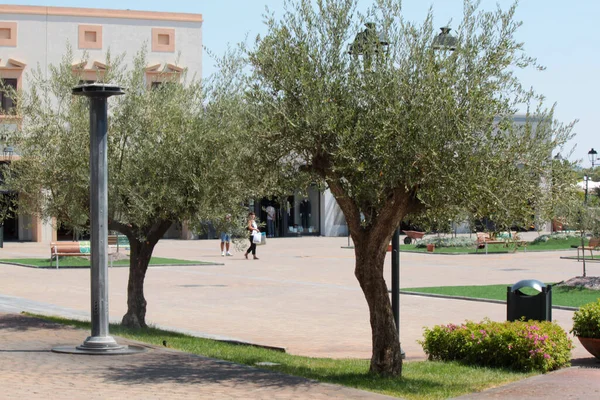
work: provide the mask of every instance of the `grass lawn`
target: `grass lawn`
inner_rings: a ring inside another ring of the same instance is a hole
[[[22,259],[0,259],[0,263],[24,265],[29,267],[40,268],[56,268],[56,261],[51,261],[51,259],[29,258],[24,258]],[[151,266],[166,265],[170,265],[174,266],[179,265],[214,265],[217,263],[208,262],[183,260],[166,258],[152,257],[149,264]],[[59,262],[59,268],[90,268],[90,260],[84,257],[72,257],[60,257]],[[113,266],[125,267],[129,267],[129,259],[113,260]]]
[[[567,250],[571,250],[576,254],[576,249],[572,247],[581,245],[581,240],[578,238],[571,238],[566,240],[551,240],[534,244],[530,242],[526,247],[522,246],[517,247],[516,251],[546,251]],[[434,253],[449,254],[485,254],[485,249],[480,249],[476,252],[475,246],[461,247],[436,247]],[[492,244],[488,245],[488,253],[507,253],[515,251],[515,245],[509,243],[508,245],[500,244]],[[410,245],[401,245],[400,248],[401,251],[427,252],[426,248],[418,248],[412,244]]]
[[[457,286],[437,287],[411,288],[401,289],[404,291],[437,294],[475,298],[499,300],[506,300],[507,294],[507,285],[487,285],[483,286]],[[561,286],[552,286],[552,304],[555,305],[575,307],[579,307],[585,304],[596,301],[600,296],[600,291],[581,288]],[[539,293],[532,289],[521,290],[529,295]]]
[[[230,344],[152,328],[140,332],[111,324],[110,329],[111,334],[162,347],[163,340],[167,342],[168,347],[200,355],[252,366],[259,362],[270,362],[280,364],[276,366],[261,366],[261,368],[316,380],[409,399],[445,399],[479,391],[535,375],[538,373],[521,373],[499,369],[483,368],[462,365],[454,362],[404,362],[403,375],[399,378],[384,378],[368,374],[369,360],[357,359],[332,359],[303,357],[252,346]],[[32,315],[44,319],[89,330],[91,325],[87,322],[44,316]]]

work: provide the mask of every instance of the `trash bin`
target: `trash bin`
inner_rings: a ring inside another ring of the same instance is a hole
[[[0,248],[3,248],[4,234],[4,225],[2,224],[0,224]]]
[[[552,298],[551,285],[547,285],[537,280],[522,280],[507,288],[507,321],[514,321],[523,318],[526,320],[552,321]],[[537,295],[529,295],[522,292],[522,288],[531,288],[539,292]]]

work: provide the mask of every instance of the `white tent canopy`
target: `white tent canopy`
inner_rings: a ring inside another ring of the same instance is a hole
[[[590,191],[597,188],[600,188],[600,182],[595,182],[590,180],[590,181],[587,182],[588,186],[588,191]],[[586,182],[585,181],[581,181],[577,183],[578,187],[582,189],[583,190],[585,190],[586,184]]]

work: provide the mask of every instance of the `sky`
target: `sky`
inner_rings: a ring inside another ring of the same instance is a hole
[[[600,14],[600,0],[520,0],[515,17],[524,22],[516,37],[524,43],[527,54],[537,58],[540,63],[546,67],[545,71],[521,71],[519,75],[525,87],[532,87],[546,97],[546,106],[556,103],[555,117],[564,124],[578,119],[575,129],[576,136],[561,154],[568,155],[570,149],[575,148],[568,159],[579,162],[583,168],[591,167],[587,152],[594,147],[600,154],[600,111],[598,107],[600,91],[600,41],[594,27]],[[22,1],[0,0],[4,4],[82,7],[196,13],[203,15],[203,45],[218,55],[223,54],[229,44],[233,45],[244,40],[247,34],[250,39],[266,32],[262,17],[267,6],[279,18],[283,13],[283,0],[183,0],[168,2],[161,0],[105,0],[98,2],[75,0]],[[457,25],[462,16],[463,0],[404,0],[402,4],[406,19],[417,22],[423,21],[430,7],[433,7],[434,23],[439,26]],[[504,9],[513,4],[513,0],[481,0],[481,9],[493,9],[499,3]],[[205,54],[203,61],[203,75],[208,76],[215,71],[214,61]],[[359,0],[359,9],[365,10],[373,0]],[[600,165],[600,159],[595,164]]]

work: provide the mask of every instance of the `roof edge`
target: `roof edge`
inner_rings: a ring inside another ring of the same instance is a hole
[[[203,14],[181,13],[165,12],[130,10],[105,9],[87,8],[57,7],[10,5],[0,4],[0,14],[7,14],[38,15],[65,16],[86,17],[93,18],[111,18],[130,19],[155,20],[181,22],[203,22]]]

